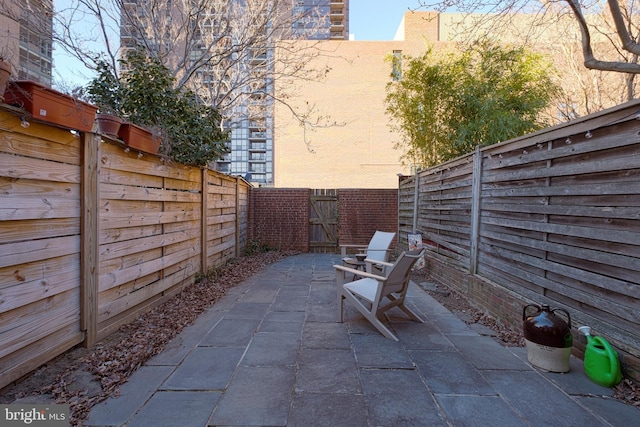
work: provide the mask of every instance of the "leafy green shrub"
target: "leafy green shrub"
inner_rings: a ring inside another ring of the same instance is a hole
[[[99,113],[116,115],[120,116],[122,108],[122,88],[120,83],[113,73],[108,65],[105,61],[99,60],[97,63],[97,69],[98,75],[88,85],[84,91],[84,97],[90,102],[99,108]]]
[[[171,72],[158,58],[148,55],[144,49],[130,52],[121,62],[125,71],[119,80],[106,62],[98,61],[98,76],[90,82],[86,89],[87,97],[105,112],[118,115],[135,124],[146,127],[158,135],[162,141],[162,152],[177,162],[194,166],[206,166],[209,162],[217,160],[228,152],[229,133],[221,130],[221,116],[218,111],[200,102],[193,92],[174,88],[175,78]]]

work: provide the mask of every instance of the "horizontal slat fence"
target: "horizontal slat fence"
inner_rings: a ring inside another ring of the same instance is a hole
[[[24,128],[18,111],[3,105],[0,109],[0,277],[0,387],[5,386],[77,344],[91,345],[148,310],[169,298],[194,281],[197,274],[219,266],[242,252],[246,244],[250,185],[244,179],[164,161],[160,157],[126,152],[120,142],[104,139],[91,133],[81,134],[35,122]]]
[[[620,351],[625,372],[636,379],[640,378],[640,141],[639,101],[634,101],[597,114],[513,140],[476,150],[475,153],[417,173],[419,195],[414,197],[415,187],[409,178],[400,182],[401,208],[408,213],[416,204],[418,213],[416,228],[427,245],[433,273],[442,281],[462,292],[508,325],[521,327],[523,305],[532,303],[564,308],[572,315],[574,331],[580,325],[591,325],[595,334],[604,336]],[[575,341],[579,347],[584,340],[575,333]]]
[[[417,204],[413,203],[416,198],[416,190],[420,188],[416,186],[416,181],[419,177],[415,176],[400,176],[400,189],[398,193],[398,244],[402,247],[408,247],[407,235],[413,232],[416,227],[417,215]]]
[[[220,265],[238,254],[235,248],[239,247],[237,240],[241,238],[235,235],[240,223],[236,220],[244,215],[244,229],[246,233],[247,216],[246,212],[248,191],[239,194],[238,180],[232,177],[208,173],[205,177],[207,190],[206,203],[206,235],[208,239],[206,246],[206,257],[205,261],[207,265]]]
[[[125,155],[121,146],[104,142],[100,145],[99,220],[98,256],[99,260],[99,285],[97,322],[99,339],[112,332],[122,324],[132,320],[144,309],[166,299],[181,289],[180,285],[191,282],[195,274],[201,271],[200,250],[202,211],[201,207],[202,189],[202,173],[200,169],[164,165],[158,157],[147,155],[140,158],[133,154]]]
[[[22,127],[20,117],[0,111],[0,228],[0,386],[31,371],[35,367],[82,341],[84,336],[80,326],[80,290],[82,279],[80,274],[82,167],[81,163],[82,139],[64,130],[35,123],[26,128]]]

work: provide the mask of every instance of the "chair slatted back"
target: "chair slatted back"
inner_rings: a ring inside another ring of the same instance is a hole
[[[393,240],[395,237],[396,233],[390,232],[376,231],[369,244],[367,248],[367,258],[373,260],[386,262],[388,259],[389,249]]]
[[[424,253],[424,249],[418,249],[416,250],[402,253],[391,268],[389,270],[382,292],[382,296],[388,295],[391,293],[401,293],[409,285],[411,269],[415,263]]]

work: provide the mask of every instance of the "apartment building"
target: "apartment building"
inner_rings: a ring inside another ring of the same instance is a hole
[[[299,84],[296,98],[290,101],[291,105],[276,105],[274,109],[275,130],[274,139],[274,187],[339,188],[397,188],[399,175],[412,174],[411,165],[403,165],[400,159],[402,153],[394,148],[398,138],[390,130],[384,103],[386,87],[392,80],[392,57],[400,58],[402,54],[417,55],[424,53],[425,40],[438,42],[439,22],[437,13],[411,13],[407,12],[400,24],[394,41],[369,41],[343,40],[316,47],[325,53],[306,66],[313,68],[327,68],[331,70],[322,81],[310,81]],[[291,109],[302,108],[308,104],[316,105],[316,117],[303,123],[291,113]],[[295,83],[282,79],[275,82],[276,95]]]
[[[256,185],[273,186],[274,80],[274,47],[278,40],[297,39],[320,41],[346,40],[348,36],[348,0],[280,0],[269,2],[252,2],[245,0],[231,0],[226,2],[205,4],[198,16],[208,15],[189,30],[201,37],[202,43],[191,43],[188,52],[175,53],[174,57],[189,58],[182,66],[186,68],[204,59],[202,53],[208,54],[220,28],[225,28],[229,39],[219,40],[219,44],[228,48],[228,44],[248,47],[234,53],[227,60],[209,65],[200,65],[195,69],[190,87],[214,105],[224,104],[221,99],[236,99],[231,113],[222,111],[225,118],[224,126],[230,130],[229,153],[215,164],[216,169],[225,173],[242,176]],[[137,31],[141,30],[123,18],[121,25],[121,45],[126,49],[136,48],[139,41]],[[139,16],[150,15],[144,9],[151,0],[129,0],[124,3],[123,15]],[[181,2],[166,2],[165,18],[154,17],[160,22],[177,22],[175,14],[180,14]],[[160,51],[170,44],[163,40],[153,40],[146,47]],[[258,43],[245,40],[243,30],[255,35]],[[238,12],[238,5],[243,10],[256,15],[249,19]],[[263,18],[267,16],[277,22],[264,22]],[[220,87],[228,84],[229,88],[221,91]],[[231,19],[238,21],[230,24]]]
[[[446,48],[455,49],[455,42],[465,42],[469,28],[487,31],[503,43],[519,45],[526,44],[530,49],[552,58],[557,72],[554,76],[562,86],[566,98],[550,108],[546,115],[557,123],[617,105],[625,101],[629,80],[622,73],[604,73],[587,69],[583,66],[579,31],[570,15],[542,22],[534,15],[510,15],[508,20],[497,24],[488,15],[427,12],[405,12],[393,41],[338,41],[316,47],[326,53],[307,65],[312,68],[328,67],[330,71],[323,80],[298,83],[296,99],[291,99],[288,105],[276,105],[274,111],[274,187],[344,188],[397,188],[399,175],[412,174],[412,166],[401,162],[402,151],[395,148],[401,136],[391,132],[385,106],[386,88],[398,75],[402,55],[422,56],[430,45],[437,50]],[[314,104],[319,121],[309,120],[302,124],[290,111]],[[609,60],[617,60],[615,51],[600,34],[593,34],[600,46],[600,54],[609,52]],[[275,82],[276,95],[295,83],[283,79]]]
[[[268,60],[275,54],[272,47],[267,47],[249,59],[256,72],[266,75],[263,86],[252,95],[249,101],[252,106],[247,106],[243,113],[249,113],[247,118],[233,123],[231,134],[230,153],[216,163],[216,169],[229,174],[242,176],[255,185],[262,186],[273,186],[274,182],[273,166],[274,158],[274,108],[276,103],[272,95],[275,82],[264,68],[274,66],[274,61]],[[331,42],[348,39],[348,0],[294,0],[291,12],[296,19],[292,22],[292,33],[297,39],[318,41],[323,40]]]
[[[12,65],[13,78],[18,79],[35,81],[48,86],[52,85],[52,76],[53,14],[53,0],[7,0],[0,3],[0,55],[6,58]]]
[[[348,16],[348,0],[294,0],[293,15],[300,17],[293,25],[294,33],[303,39],[316,40],[346,40],[349,31]]]

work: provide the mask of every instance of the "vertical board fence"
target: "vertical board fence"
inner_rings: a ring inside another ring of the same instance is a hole
[[[250,185],[246,181],[210,170],[163,162],[159,157],[125,152],[120,142],[105,140],[91,133],[77,133],[36,122],[24,129],[19,115],[8,106],[0,111],[0,273],[0,387],[5,386],[77,344],[91,345],[151,308],[163,302],[194,282],[197,274],[221,265],[231,258],[240,255],[246,245]]]
[[[523,304],[546,304],[568,310],[573,320],[574,342],[583,348],[584,338],[578,337],[575,329],[583,324],[591,326],[595,334],[604,336],[618,349],[627,375],[638,379],[640,371],[640,184],[640,102],[634,101],[611,109],[510,141],[479,149],[475,153],[420,172],[414,177],[401,180],[399,218],[402,241],[406,241],[406,233],[417,230],[427,245],[432,273],[440,281],[466,294],[470,299],[506,324],[516,328],[521,327]]]
[[[311,189],[309,192],[309,251],[315,253],[335,253],[338,246],[338,190],[334,189]]]

